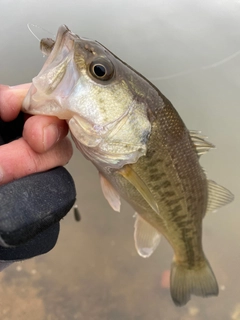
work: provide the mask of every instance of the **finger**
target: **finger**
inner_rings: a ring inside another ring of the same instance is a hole
[[[43,116],[33,116],[28,118],[24,125],[23,137],[28,143],[35,152],[41,153],[45,152],[53,147],[58,141],[62,139],[67,135],[68,131],[68,127],[67,123],[63,120],[58,119],[57,117]]]
[[[20,112],[23,100],[25,97],[28,91],[31,84],[32,83],[26,83],[28,84],[24,84],[16,86],[11,87],[3,85],[0,85],[0,116],[2,120],[6,121],[10,121],[17,117],[18,113]]]
[[[33,173],[45,171],[54,167],[61,166],[67,164],[71,157],[73,152],[72,146],[70,141],[67,137],[58,142],[55,147],[44,153],[40,154],[33,151],[26,141],[22,138],[21,138],[10,143],[4,145],[0,147],[0,185]]]

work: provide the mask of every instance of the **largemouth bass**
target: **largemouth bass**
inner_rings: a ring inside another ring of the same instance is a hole
[[[32,85],[23,103],[23,111],[31,114],[52,115],[67,120],[76,147],[98,168],[103,193],[113,210],[120,211],[120,197],[124,198],[136,211],[134,234],[135,245],[138,252],[142,257],[149,257],[157,247],[160,239],[160,234],[164,235],[174,250],[174,257],[171,268],[170,287],[172,299],[176,305],[181,306],[187,303],[192,294],[204,297],[218,294],[218,283],[202,249],[202,220],[206,213],[217,209],[233,200],[233,196],[230,191],[208,179],[199,163],[199,157],[214,146],[197,132],[188,130],[172,104],[156,87],[140,74],[118,58],[99,42],[80,37],[73,33],[65,26],[60,26],[56,39],[41,39],[41,50],[48,57],[41,71],[32,81]]]

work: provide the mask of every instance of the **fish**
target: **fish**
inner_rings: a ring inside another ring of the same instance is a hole
[[[183,306],[191,299],[191,295],[206,297],[219,295],[218,282],[204,253],[202,243],[202,222],[205,215],[231,202],[234,197],[232,193],[208,178],[199,161],[200,157],[214,147],[200,132],[188,130],[180,116],[169,100],[146,78],[120,59],[99,42],[75,35],[67,26],[63,25],[58,30],[56,40],[42,39],[40,43],[41,50],[47,58],[39,74],[32,79],[32,84],[23,102],[22,109],[26,114],[56,116],[67,121],[74,142],[83,155],[94,164],[99,173],[103,194],[113,210],[120,211],[121,199],[125,199],[135,211],[134,238],[136,249],[139,255],[145,258],[150,257],[159,244],[162,234],[173,248],[174,255],[171,267],[170,284],[170,291],[173,302],[178,306]]]

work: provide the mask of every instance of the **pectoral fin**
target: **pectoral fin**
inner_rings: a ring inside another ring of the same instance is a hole
[[[234,197],[234,196],[230,191],[223,187],[219,185],[215,182],[211,180],[208,180],[208,196],[207,213],[210,212],[214,211],[227,204],[233,201]]]
[[[158,205],[153,196],[147,185],[145,183],[137,174],[130,165],[125,165],[118,173],[120,174],[132,184],[142,196],[152,209],[158,214],[159,214],[159,210]]]
[[[135,246],[138,253],[141,257],[148,258],[154,251],[158,245],[160,241],[160,235],[156,230],[155,228],[154,228],[144,220],[137,214],[136,213],[136,218],[134,228],[134,236]]]
[[[105,197],[109,204],[115,211],[120,212],[120,208],[121,204],[120,197],[118,193],[113,187],[107,179],[100,174],[99,173],[100,178],[100,182],[102,189],[102,191]]]

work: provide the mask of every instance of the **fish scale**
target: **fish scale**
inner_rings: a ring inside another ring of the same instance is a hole
[[[168,226],[173,223],[175,242],[174,244],[173,239],[170,228],[170,236],[161,230],[170,241],[174,248],[178,248],[181,242],[186,245],[190,242],[182,241],[181,234],[182,227],[180,226],[180,222],[187,219],[188,225],[190,221],[187,216],[192,214],[186,210],[186,195],[183,194],[182,189],[182,184],[179,184],[179,180],[170,160],[168,161],[166,155],[169,150],[176,150],[175,145],[169,146],[164,150],[163,146],[159,146],[159,153],[156,149],[156,141],[163,141],[166,139],[159,139],[160,132],[160,128],[165,128],[166,126],[157,124],[153,127],[148,147],[149,152],[151,152],[151,147],[156,151],[151,154],[155,155],[153,164],[153,157],[150,157],[150,162],[149,167],[152,165],[158,166],[160,175],[164,177],[163,181],[159,180],[155,180],[155,185],[159,187],[157,193],[154,193],[154,197],[156,198],[160,208],[160,213],[167,222]],[[147,162],[148,158],[148,152],[146,156],[147,157],[139,159],[139,163],[133,164],[134,169],[138,172],[140,176],[147,179],[145,172],[141,172],[136,169],[137,165],[141,169],[141,161]],[[165,155],[165,163],[171,163],[171,165],[165,167],[164,165],[160,166],[163,161],[158,161],[162,153]],[[172,194],[172,197],[163,197],[162,192]],[[160,116],[155,119],[160,119],[161,123],[167,120],[163,120],[163,116]],[[151,183],[154,189],[154,180],[149,176]],[[184,257],[185,255],[183,251],[180,251],[179,256]],[[182,145],[178,145],[179,150],[185,150]],[[185,128],[180,121],[180,126],[184,132]],[[155,139],[154,128],[156,128],[156,134],[159,138]],[[163,134],[167,131],[169,131],[169,127],[167,122],[167,130],[163,130]],[[181,168],[181,160],[177,163],[180,170]],[[197,210],[201,212],[204,208],[198,207]],[[199,215],[197,211],[195,215],[197,220]],[[181,131],[175,128],[174,133]],[[199,167],[197,156],[196,154],[195,156],[197,160],[196,163]],[[191,182],[191,176],[189,178],[188,186]],[[174,223],[173,217],[178,217]],[[202,194],[198,193],[198,197],[201,198]],[[174,127],[176,122],[177,121],[172,121]],[[179,230],[177,235],[175,229]],[[183,166],[185,167],[185,162],[183,162]],[[150,141],[154,141],[152,145]],[[201,174],[199,178],[201,181]],[[177,113],[176,116],[178,118]],[[150,183],[149,186],[151,188]],[[191,259],[193,259],[192,255]]]
[[[206,213],[217,209],[233,200],[231,192],[207,178],[199,162],[199,157],[215,147],[196,131],[189,131],[170,102],[153,84],[98,42],[77,36],[64,25],[59,28],[56,40],[42,39],[40,47],[48,57],[39,75],[34,78],[33,83],[23,103],[23,111],[32,114],[43,114],[56,116],[67,121],[74,141],[78,149],[95,165],[99,172],[101,186],[105,197],[115,211],[120,211],[121,196],[136,210],[134,229],[135,246],[140,256],[147,258],[154,252],[160,241],[160,234],[164,235],[173,248],[174,256],[171,268],[170,291],[174,303],[179,306],[186,305],[192,294],[204,297],[218,295],[218,284],[209,263],[204,254],[202,246],[202,220]]]

